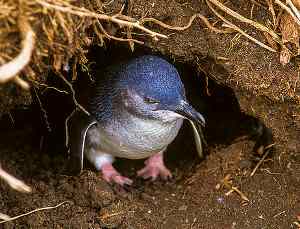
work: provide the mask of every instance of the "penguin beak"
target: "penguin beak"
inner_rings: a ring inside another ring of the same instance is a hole
[[[177,106],[176,107],[174,111],[175,112],[180,115],[187,119],[193,123],[200,125],[203,127],[205,126],[205,120],[203,116],[198,112],[190,105],[185,101],[183,100],[181,100],[179,105]]]

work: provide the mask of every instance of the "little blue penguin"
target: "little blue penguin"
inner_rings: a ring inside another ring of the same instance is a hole
[[[102,174],[104,180],[110,183],[116,183],[122,186],[132,184],[132,180],[120,174],[112,165],[115,158],[141,159],[148,158],[145,162],[145,167],[137,172],[137,175],[145,179],[155,180],[157,178],[167,179],[172,177],[171,173],[163,163],[163,154],[177,135],[182,125],[184,119],[189,120],[194,132],[196,146],[199,156],[203,158],[203,151],[202,146],[204,142],[202,129],[205,125],[205,118],[193,108],[186,99],[185,89],[178,72],[174,66],[161,57],[150,55],[144,55],[109,67],[103,72],[95,87],[95,94],[90,98],[89,109],[89,115],[77,109],[68,117],[66,128],[67,138],[70,154],[75,171],[80,172],[83,168],[83,160],[85,156]]]

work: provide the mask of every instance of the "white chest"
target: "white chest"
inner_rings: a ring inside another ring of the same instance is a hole
[[[181,118],[177,119],[172,122],[164,123],[160,121],[148,120],[143,120],[135,117],[121,124],[117,122],[105,127],[100,125],[96,128],[90,130],[88,134],[90,139],[97,144],[97,148],[103,152],[110,154],[114,156],[132,159],[139,159],[148,157],[157,152],[164,150],[174,139],[177,135],[183,121]]]

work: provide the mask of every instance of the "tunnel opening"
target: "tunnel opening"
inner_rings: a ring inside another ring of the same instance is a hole
[[[110,43],[105,50],[101,47],[94,47],[89,51],[88,66],[78,66],[77,71],[77,80],[73,83],[73,87],[76,93],[76,100],[85,107],[93,84],[93,78],[97,77],[97,73],[107,66],[134,57],[146,54],[152,54],[160,56],[166,59],[176,67],[183,81],[188,99],[191,103],[206,118],[206,126],[204,133],[208,146],[204,149],[206,153],[209,153],[209,149],[218,145],[229,145],[236,139],[241,136],[246,136],[255,141],[256,143],[254,151],[263,146],[269,145],[272,140],[272,132],[258,119],[248,115],[241,111],[239,103],[232,88],[223,85],[201,72],[196,62],[185,63],[173,58],[143,47],[136,47],[135,52],[131,52],[127,45],[117,45]],[[2,134],[12,130],[14,131],[18,129],[22,130],[27,129],[33,135],[29,142],[36,147],[37,151],[41,151],[43,155],[46,155],[45,164],[50,170],[60,173],[65,173],[66,158],[68,157],[67,150],[65,146],[65,120],[75,107],[71,92],[69,86],[59,77],[54,72],[49,72],[47,80],[48,89],[41,90],[33,89],[32,93],[34,100],[33,105],[13,111],[9,114],[2,117],[1,126]],[[194,142],[192,130],[188,123],[186,121],[175,140],[169,147],[166,153],[166,157],[167,164],[172,170],[189,168],[197,165],[200,161],[197,155]],[[126,170],[125,174],[134,176],[134,170],[127,171],[128,167],[141,167],[142,161],[134,161],[122,159],[116,161],[116,166],[122,171]],[[68,79],[72,79],[72,71],[65,71],[64,77]],[[90,164],[85,161],[86,168],[94,169]],[[224,69],[223,74],[228,74]],[[208,59],[207,62],[214,61]],[[55,88],[60,90],[49,89]]]

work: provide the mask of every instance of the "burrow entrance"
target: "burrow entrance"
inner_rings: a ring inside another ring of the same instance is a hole
[[[184,83],[188,99],[195,108],[204,115],[207,125],[204,132],[208,146],[205,150],[207,154],[210,148],[219,145],[229,145],[239,137],[243,136],[255,141],[254,151],[256,151],[262,146],[266,146],[270,144],[272,140],[272,134],[259,119],[248,115],[242,112],[234,92],[231,88],[227,87],[212,79],[201,71],[201,65],[195,61],[188,63],[184,63],[179,60],[139,47],[132,53],[127,45],[115,45],[111,43],[109,46],[104,49],[100,47],[93,47],[89,53],[89,61],[87,65],[77,66],[77,81],[73,84],[76,94],[77,100],[85,107],[90,90],[93,85],[93,78],[97,77],[97,73],[107,66],[123,60],[145,54],[153,54],[162,56],[170,62],[174,64],[178,70]],[[66,158],[68,157],[65,145],[65,133],[64,131],[65,119],[74,108],[74,104],[69,86],[59,77],[52,72],[48,72],[47,85],[50,87],[39,90],[34,88],[32,91],[34,102],[31,106],[22,108],[11,112],[11,114],[3,116],[1,123],[2,134],[6,131],[14,131],[24,129],[30,130],[32,137],[31,142],[41,153],[45,153],[50,161],[49,169],[59,173],[65,171]],[[178,136],[170,146],[166,154],[167,165],[173,170],[189,168],[194,166],[200,162],[195,149],[192,130],[189,125],[185,123]],[[116,166],[122,170],[126,170],[125,174],[134,176],[134,169],[129,171],[127,167],[133,167],[140,166],[141,162],[135,162],[121,159],[116,161]],[[72,70],[70,69],[63,74],[69,81],[72,77]],[[58,158],[53,161],[59,161],[53,168],[52,158]],[[85,164],[86,168],[94,170],[91,165]],[[224,70],[223,75],[229,74]],[[207,59],[206,63],[213,61]]]

